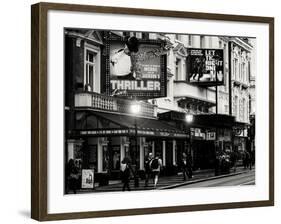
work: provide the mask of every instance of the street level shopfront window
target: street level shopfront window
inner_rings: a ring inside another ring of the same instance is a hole
[[[97,153],[97,145],[90,145],[88,146],[89,154],[89,169],[94,169],[96,173],[97,171],[98,164]]]
[[[79,142],[80,143],[74,143],[73,146],[73,159],[76,160],[81,160],[82,158],[82,148],[83,144]]]
[[[160,158],[163,158],[163,146],[162,139],[155,139],[155,155],[160,155]]]
[[[112,165],[112,170],[120,170],[120,146],[112,146],[112,161],[111,159]]]
[[[129,150],[129,145],[124,145],[124,147],[125,157],[129,158],[130,157]]]
[[[150,152],[151,154],[152,152],[152,144],[150,141],[148,144],[147,142],[144,146],[144,158],[148,156]]]
[[[108,147],[107,145],[103,145],[102,148],[103,161],[102,170],[103,172],[107,172],[109,168],[109,158]]]

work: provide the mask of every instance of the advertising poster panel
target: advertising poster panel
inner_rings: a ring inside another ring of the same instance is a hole
[[[188,63],[188,81],[195,84],[202,85],[224,85],[224,54],[223,49],[193,49],[188,49],[188,59],[187,57]]]
[[[111,95],[115,95],[131,97],[145,99],[161,97],[166,97],[166,56],[159,44],[153,43],[136,43],[136,46],[132,47],[128,47],[126,41],[119,40],[110,41],[110,50],[109,55],[110,67],[109,71]]]
[[[94,170],[92,169],[82,169],[82,182],[81,186],[83,189],[87,189],[94,188]]]

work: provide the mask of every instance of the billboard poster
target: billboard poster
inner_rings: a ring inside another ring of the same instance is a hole
[[[224,85],[224,56],[223,49],[188,49],[188,59],[187,57],[188,63],[188,81],[195,84],[202,85],[207,85],[211,86],[218,85]]]
[[[128,46],[127,42],[119,40],[110,41],[109,59],[110,65],[109,69],[110,85],[110,89],[111,95],[115,95],[139,98],[146,98],[146,99],[166,96],[166,65],[165,58],[166,56],[161,49],[160,44],[146,43],[142,43],[136,42],[137,46],[133,47]]]
[[[83,189],[87,189],[94,188],[94,170],[92,169],[82,169],[82,177],[81,182],[82,180],[81,186]]]

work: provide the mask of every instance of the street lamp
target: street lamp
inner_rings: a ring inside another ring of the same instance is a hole
[[[186,114],[185,119],[185,120],[188,125],[189,134],[190,144],[191,142],[191,128],[190,124],[192,123],[194,118],[193,114]]]
[[[137,153],[137,118],[136,114],[137,115],[140,113],[141,107],[139,103],[137,102],[133,102],[130,109],[131,109],[132,114],[136,115],[134,117],[135,138],[135,153]]]
[[[133,102],[130,109],[132,113],[133,114],[135,115],[134,118],[135,134],[135,151],[133,156],[134,162],[136,162],[137,150],[137,118],[136,114],[137,115],[139,114],[141,110],[141,106],[138,102],[134,102],[134,104]],[[136,170],[137,172],[137,167],[136,165],[138,164],[133,164],[135,165],[134,176],[134,184],[136,188],[137,186],[138,188],[139,184],[137,173]]]
[[[193,118],[194,118],[193,114],[186,114],[185,119],[187,123],[192,123],[193,122]]]
[[[137,114],[139,114],[141,107],[139,103],[135,102],[131,105],[131,112],[136,115]]]
[[[185,116],[185,120],[188,125],[189,139],[189,143],[188,141],[189,145],[189,153],[191,153],[191,128],[190,124],[192,123],[194,119],[194,115],[192,114],[186,114]]]

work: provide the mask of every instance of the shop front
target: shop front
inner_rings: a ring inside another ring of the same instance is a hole
[[[76,116],[76,129],[71,139],[68,140],[68,160],[71,158],[81,163],[81,169],[93,169],[97,175],[107,175],[111,179],[118,179],[120,174],[120,163],[126,157],[130,159],[132,166],[139,174],[142,178],[144,171],[144,164],[145,158],[150,152],[154,156],[159,155],[163,162],[163,174],[168,175],[177,173],[177,162],[185,144],[190,136],[184,131],[180,130],[175,127],[157,119],[153,119],[140,117],[136,117],[128,115],[93,111],[77,111]]]
[[[175,111],[171,111],[159,115],[162,120],[169,121],[169,123],[175,123],[177,127],[182,130],[186,130],[187,133],[190,133],[190,138],[186,146],[186,142],[177,141],[177,147],[181,147],[181,149],[176,151],[183,151],[187,152],[191,155],[193,164],[193,170],[202,169],[214,169],[215,167],[217,157],[224,155],[229,158],[233,152],[236,139],[234,133],[235,127],[237,127],[237,122],[235,122],[235,118],[232,116],[220,114],[199,114],[193,115],[194,119],[193,119],[192,123],[187,123],[185,119],[186,114],[179,112]],[[176,157],[180,160],[180,154]]]

